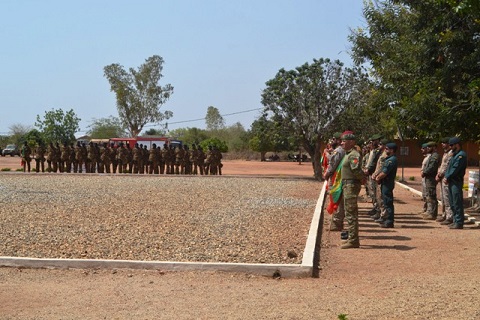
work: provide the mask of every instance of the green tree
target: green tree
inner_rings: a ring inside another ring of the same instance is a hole
[[[161,106],[168,100],[173,93],[173,86],[167,84],[163,87],[158,84],[163,75],[162,74],[164,59],[158,55],[154,55],[146,60],[137,70],[130,68],[128,73],[121,64],[112,64],[104,67],[104,74],[110,83],[111,89],[116,96],[117,109],[119,113],[119,118],[133,137],[137,137],[147,123],[158,123],[166,119],[168,119],[174,114],[170,111],[160,112]]]
[[[278,152],[283,151],[290,150],[294,147],[288,134],[282,127],[281,123],[267,118],[266,113],[252,123],[250,131],[250,136],[249,145],[251,150],[258,152],[260,152],[261,157],[261,161],[266,161],[265,154],[270,151]]]
[[[119,118],[111,116],[112,117],[107,118],[93,119],[91,124],[87,127],[90,129],[86,132],[91,138],[98,139],[105,139],[117,137],[124,137],[127,135],[126,130],[123,124]]]
[[[180,139],[185,144],[190,145],[194,144],[198,145],[201,142],[208,139],[210,137],[206,131],[195,127],[191,128],[181,128],[170,131],[170,136]]]
[[[321,179],[321,168],[320,164],[321,150],[321,142],[327,141],[334,129],[338,130],[335,124],[340,116],[347,110],[354,107],[358,110],[366,105],[365,92],[369,87],[369,80],[366,74],[359,67],[345,68],[341,62],[323,59],[314,59],[312,64],[307,63],[292,70],[281,69],[274,78],[266,82],[266,87],[262,94],[262,103],[265,107],[264,112],[273,114],[275,121],[299,143],[311,157],[315,176],[317,179]],[[343,129],[352,129],[348,127]]]
[[[206,126],[207,130],[219,130],[224,128],[225,126],[225,121],[217,108],[213,106],[209,106],[207,110],[207,113],[205,118]]]
[[[41,132],[36,129],[33,129],[28,132],[28,133],[24,135],[22,140],[27,142],[31,147],[35,147],[37,144],[40,145],[45,145],[44,137],[43,136]]]
[[[75,133],[80,130],[79,124],[80,120],[72,109],[66,112],[61,109],[46,111],[42,121],[39,114],[34,125],[41,131],[46,143],[52,142],[71,143],[75,141]]]
[[[480,107],[480,64],[480,43],[479,2],[475,0],[428,0],[422,1],[400,0],[365,2],[364,13],[367,24],[366,28],[359,28],[353,31],[349,39],[353,42],[352,55],[356,63],[368,63],[377,82],[376,91],[376,101],[373,106],[395,120],[396,124],[401,127],[407,137],[432,138],[447,135],[460,135],[466,139],[480,139],[479,117]]]
[[[226,142],[217,138],[210,138],[201,142],[200,141],[200,145],[203,150],[207,150],[210,146],[218,148],[219,151],[222,152],[228,152],[228,147]]]

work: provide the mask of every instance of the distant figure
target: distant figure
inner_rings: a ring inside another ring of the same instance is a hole
[[[22,160],[23,164],[23,171],[25,172],[28,170],[29,173],[31,170],[31,149],[28,145],[27,141],[25,141],[21,151]]]

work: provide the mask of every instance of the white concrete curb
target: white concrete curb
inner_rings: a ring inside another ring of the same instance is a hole
[[[301,264],[259,264],[237,263],[193,262],[149,261],[119,260],[81,259],[58,259],[44,258],[10,257],[0,256],[0,267],[50,268],[55,269],[137,269],[171,271],[211,271],[238,272],[254,274],[265,276],[277,276],[287,278],[293,278],[317,276],[323,217],[323,209],[326,192],[326,184],[324,183],[315,209]]]
[[[422,196],[422,192],[412,188],[402,183],[397,181],[396,184],[408,190],[417,195]],[[475,217],[471,217],[471,216],[465,213],[465,219],[469,221],[468,224],[474,224],[478,227],[480,227],[480,221],[477,221]],[[442,205],[442,203],[439,199],[438,201],[439,205]]]

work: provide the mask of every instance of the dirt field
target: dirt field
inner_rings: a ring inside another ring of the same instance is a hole
[[[360,201],[360,249],[341,250],[339,233],[324,231],[319,279],[274,279],[249,275],[214,272],[175,272],[120,270],[40,270],[0,268],[0,319],[337,319],[340,314],[347,314],[347,319],[480,319],[478,303],[480,288],[478,282],[480,254],[480,230],[468,225],[464,230],[450,230],[434,221],[424,221],[418,213],[422,204],[419,197],[398,186],[394,191],[396,216],[395,229],[382,229],[365,214],[372,204]],[[225,161],[224,174],[279,175],[312,175],[311,165],[281,162],[265,162]],[[418,169],[405,169],[405,178],[417,177]],[[0,158],[0,168],[9,167],[11,158]],[[329,221],[328,215],[324,224],[327,229]],[[15,157],[13,161],[19,163],[19,158]]]

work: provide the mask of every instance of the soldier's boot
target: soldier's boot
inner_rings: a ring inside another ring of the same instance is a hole
[[[332,231],[342,231],[343,229],[343,222],[339,221],[336,221],[332,220],[330,226],[329,230]]]
[[[346,240],[346,242],[345,243],[341,245],[341,249],[345,249],[358,248],[360,247],[360,243],[357,241],[358,242],[353,242],[350,240]]]

